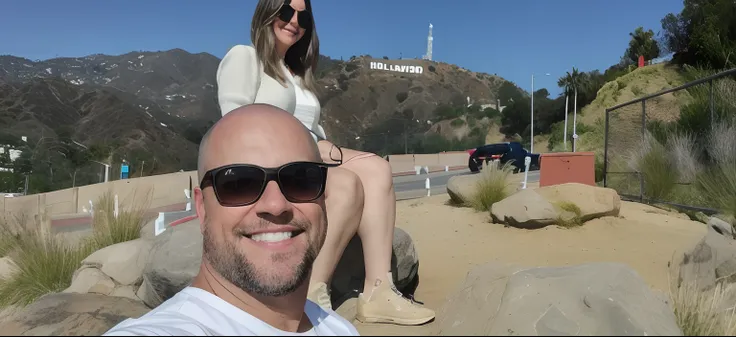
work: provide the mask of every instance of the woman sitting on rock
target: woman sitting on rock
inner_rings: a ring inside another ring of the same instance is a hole
[[[274,105],[294,114],[312,133],[324,161],[333,162],[342,156],[342,165],[329,170],[326,192],[327,216],[329,225],[325,243],[314,264],[310,282],[309,299],[331,310],[329,287],[331,278],[345,248],[356,232],[362,240],[366,275],[364,288],[357,305],[357,319],[363,322],[381,322],[408,325],[424,324],[434,318],[434,312],[402,297],[393,284],[391,269],[392,245],[395,222],[395,196],[390,165],[386,160],[374,154],[348,149],[341,150],[327,140],[323,129],[319,124],[321,107],[316,95],[315,72],[319,55],[319,43],[310,0],[259,0],[251,24],[251,46],[236,45],[227,52],[217,70],[218,100],[223,115],[241,106],[254,103],[264,103]]]

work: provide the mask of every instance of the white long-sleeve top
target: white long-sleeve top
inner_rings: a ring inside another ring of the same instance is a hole
[[[322,139],[327,139],[324,130],[319,124],[321,108],[318,98],[311,92],[301,85],[302,81],[301,77],[294,77],[283,62],[281,65],[282,71],[287,79],[286,87],[264,72],[262,64],[258,58],[254,46],[236,45],[229,50],[219,64],[216,77],[218,86],[218,99],[222,116],[241,106],[256,103],[263,103],[273,105],[293,114],[300,121],[316,136]]]

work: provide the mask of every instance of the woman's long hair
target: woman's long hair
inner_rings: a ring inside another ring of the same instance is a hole
[[[264,72],[286,86],[286,79],[281,67],[275,46],[275,36],[273,30],[273,24],[282,5],[284,5],[284,0],[259,0],[252,19],[251,30],[251,40],[258,56],[264,67]],[[307,28],[303,37],[287,50],[285,57],[285,63],[293,73],[302,78],[303,86],[316,94],[315,73],[319,56],[319,44],[314,17],[310,0],[304,0],[308,12],[312,13],[312,26]]]

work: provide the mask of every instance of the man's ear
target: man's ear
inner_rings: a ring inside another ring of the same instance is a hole
[[[203,234],[205,229],[206,223],[206,210],[203,198],[203,192],[199,186],[194,189],[194,194],[195,210],[200,222],[200,229]]]

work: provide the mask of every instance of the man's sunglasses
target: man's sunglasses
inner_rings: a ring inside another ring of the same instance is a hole
[[[290,4],[291,0],[287,0],[282,5],[277,14],[279,19],[285,22],[290,22],[293,17],[295,12],[297,13],[297,20],[300,27],[304,29],[308,29],[312,27],[312,16],[310,12],[306,10],[302,11],[296,11]]]
[[[339,166],[339,164],[331,164],[312,162],[293,162],[274,168],[267,168],[246,164],[235,164],[219,167],[206,172],[200,184],[201,189],[212,186],[218,202],[225,207],[240,207],[250,205],[258,201],[262,195],[269,181],[276,181],[284,197],[292,203],[304,203],[313,201],[322,196],[325,190],[328,168]]]

